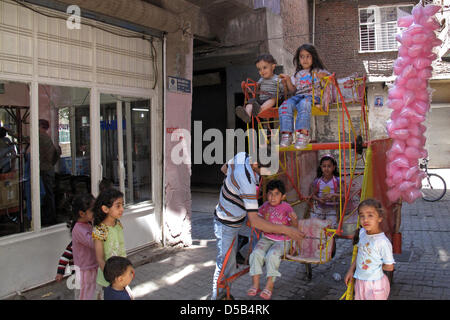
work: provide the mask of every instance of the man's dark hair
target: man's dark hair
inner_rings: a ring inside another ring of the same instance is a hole
[[[124,274],[128,266],[132,266],[132,263],[126,258],[118,256],[111,256],[106,262],[104,268],[104,278],[111,284],[113,284],[116,278]]]
[[[7,131],[4,127],[0,127],[0,138],[2,138],[6,136],[7,132]]]
[[[48,120],[44,119],[39,119],[39,127],[40,127],[46,130],[49,128],[49,124]]]
[[[285,184],[280,180],[270,180],[267,185],[267,192],[273,190],[278,189],[281,193],[283,196],[286,192]]]

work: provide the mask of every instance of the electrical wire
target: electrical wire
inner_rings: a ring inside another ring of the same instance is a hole
[[[300,34],[299,33],[287,35],[288,34],[279,35],[271,37],[264,38],[252,41],[248,41],[240,43],[232,43],[228,44],[222,43],[218,43],[214,44],[214,41],[207,42],[221,48],[228,48],[239,47],[243,45],[273,40],[277,40],[290,38],[301,37],[311,37],[313,35],[317,35],[317,32],[309,32]],[[133,38],[144,39],[149,36],[143,32],[141,36],[129,35],[121,34],[101,27],[97,25],[91,24],[88,22],[83,22],[83,24],[120,36],[124,37]],[[42,12],[30,6],[26,5],[23,1],[17,0],[11,0],[37,13],[45,16],[51,18],[55,18],[65,20],[67,18],[59,16],[55,16]],[[186,35],[202,40],[201,37],[197,37],[193,34],[188,31],[190,29],[184,24],[183,26],[179,26],[177,30],[166,33],[175,33],[181,30],[185,36]],[[355,24],[346,28],[334,28],[334,32],[340,32],[344,33],[355,29]],[[179,16],[184,14],[194,9],[200,8],[194,5],[181,12],[175,14]],[[221,18],[209,12],[204,11],[203,14],[208,15],[214,18]],[[439,11],[439,13],[448,12],[450,11],[450,7]],[[380,25],[384,25],[384,23],[371,23],[370,26]],[[212,6],[211,4],[205,7],[208,8]],[[150,40],[154,37],[150,37],[150,39],[145,40]],[[205,9],[204,7],[199,9]]]
[[[185,20],[183,26],[179,25],[177,30],[166,33],[175,33],[182,30],[184,36],[186,36],[206,42],[215,48],[210,48],[202,52],[197,52],[197,54],[207,54],[222,49],[228,49],[252,45],[261,45],[266,41],[277,40],[301,37],[311,37],[318,34],[317,32],[287,34],[283,34],[251,41],[247,41],[239,43],[229,43],[229,44],[212,41],[206,41],[201,37],[195,35],[190,32]],[[136,35],[122,34],[85,21],[82,24],[119,36],[123,37],[147,40],[150,42],[153,61],[155,71],[155,78],[153,88],[154,89],[158,80],[157,73],[157,65],[156,61],[157,55],[157,51],[154,46],[152,37],[144,33],[138,36]],[[25,4],[23,0],[10,0],[32,11],[50,18],[55,18],[64,20],[68,19],[65,17],[48,14],[30,6]],[[222,18],[204,10],[212,6],[214,4],[210,4],[205,7],[200,8],[194,5],[183,11],[173,13],[179,16],[183,15],[194,9],[203,9],[201,13],[214,18]],[[350,31],[354,31],[360,28],[354,24],[345,28],[334,28],[334,32],[344,33]],[[450,8],[444,6],[442,10],[437,13],[449,12]],[[371,26],[382,25],[385,23],[372,23]],[[295,54],[287,49],[287,50],[291,55]]]
[[[145,40],[149,41],[151,49],[151,55],[153,63],[154,69],[153,67],[154,75],[154,81],[152,89],[155,89],[158,82],[157,54],[157,51],[154,45],[153,40],[154,42],[154,37],[146,34],[142,32],[138,32],[134,31],[136,33],[140,33],[140,35],[132,35],[119,33],[99,26],[95,24],[90,23],[85,20],[83,24],[118,36],[128,38]],[[53,18],[67,21],[67,17],[56,15],[52,15],[44,12],[24,3],[23,1],[17,0],[10,0],[36,13],[44,16],[49,18]],[[4,2],[6,0],[1,0]]]
[[[129,38],[144,39],[147,37],[152,37],[142,32],[133,31],[133,32],[141,34],[142,35],[132,35],[115,32],[115,31],[104,28],[95,24],[90,23],[87,21],[82,22],[82,24],[113,34],[119,36]],[[53,18],[67,21],[67,17],[56,15],[49,14],[37,9],[30,5],[25,4],[23,0],[22,1],[18,0],[10,0],[38,14],[45,16],[49,18]]]

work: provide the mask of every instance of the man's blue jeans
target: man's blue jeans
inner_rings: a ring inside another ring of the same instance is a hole
[[[222,269],[224,260],[227,252],[233,241],[236,238],[233,248],[228,261],[225,267],[224,273],[224,277],[227,278],[233,274],[233,272],[236,268],[236,262],[237,238],[238,232],[239,234],[240,227],[230,227],[223,224],[216,219],[214,219],[214,231],[216,238],[217,252],[215,273],[213,279],[213,290],[211,300],[215,300],[223,293],[221,288],[218,295],[217,290],[217,283],[220,273]]]
[[[297,110],[297,115],[295,125],[295,130],[310,130],[310,124],[312,101],[312,95],[297,95],[290,98],[284,102],[279,108],[279,112],[280,132],[293,132],[294,125],[293,122],[294,111]],[[316,97],[316,101],[321,99]]]
[[[217,252],[215,273],[213,279],[213,289],[211,297],[211,300],[215,300],[222,295],[223,289],[219,289],[219,295],[217,292],[217,281],[221,272],[226,254],[234,239],[236,239],[224,270],[224,278],[227,278],[233,275],[236,271],[236,257],[238,241],[238,235],[241,228],[247,221],[248,216],[241,226],[237,227],[230,227],[223,224],[216,219],[214,219],[214,231],[216,238]],[[250,249],[251,250],[255,247],[257,240],[256,231],[251,231],[250,233],[253,238]]]

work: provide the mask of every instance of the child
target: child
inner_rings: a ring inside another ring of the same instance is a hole
[[[321,157],[318,169],[317,170],[317,176],[314,180],[311,186],[312,192],[312,199],[317,201],[314,212],[311,213],[311,217],[319,218],[324,220],[327,219],[331,221],[333,227],[337,227],[337,219],[339,200],[340,195],[339,192],[340,185],[339,174],[337,170],[337,162],[331,154],[328,154]]]
[[[293,62],[296,67],[296,72],[292,78],[284,74],[280,74],[280,78],[287,81],[285,82],[290,93],[296,92],[294,96],[283,102],[279,109],[279,115],[281,138],[280,147],[287,147],[292,143],[293,121],[294,110],[297,109],[297,117],[295,125],[296,135],[295,149],[304,149],[310,140],[309,135],[313,88],[314,85],[314,99],[316,103],[320,100],[320,78],[329,75],[328,71],[324,70],[324,66],[314,46],[309,44],[304,44],[298,48],[294,57]]]
[[[241,106],[236,107],[236,115],[246,123],[250,122],[252,115],[256,116],[260,113],[276,105],[277,89],[279,93],[284,91],[284,87],[279,78],[279,76],[274,74],[274,71],[277,63],[271,54],[264,54],[259,56],[255,62],[256,66],[261,77],[257,83],[257,98],[250,99],[245,107]],[[282,95],[278,94],[279,98]]]
[[[58,263],[57,270],[57,274],[55,278],[56,281],[59,282],[63,279],[67,265],[72,266],[73,266],[72,242],[70,242],[61,256]]]
[[[124,210],[123,205],[123,194],[115,189],[112,188],[102,191],[96,200],[94,206],[94,227],[92,235],[94,240],[94,245],[98,264],[97,283],[104,288],[111,284],[104,278],[103,271],[105,265],[105,261],[112,256],[119,256],[126,257],[126,254],[124,242],[123,227],[119,219],[122,215]]]
[[[74,265],[77,266],[76,271],[80,273],[77,278],[80,279],[80,291],[79,300],[89,300],[94,299],[96,292],[96,281],[98,264],[97,263],[92,236],[93,226],[92,228],[93,216],[92,208],[95,200],[91,194],[80,194],[74,198],[72,205],[73,215],[73,221],[70,230],[72,234],[72,246]]]
[[[389,280],[382,270],[393,271],[395,262],[393,256],[392,249],[392,245],[381,229],[381,223],[384,217],[384,210],[380,202],[374,199],[366,199],[359,204],[358,209],[360,224],[363,228],[355,234],[354,242],[358,247],[358,251],[356,259],[350,267],[344,279],[347,286],[353,277],[356,279],[355,286],[355,300],[387,300],[390,290]]]
[[[108,259],[105,264],[104,271],[104,276],[106,280],[111,284],[104,289],[104,300],[133,300],[129,290],[128,286],[134,278],[134,269],[131,262],[126,258],[117,256],[113,256]]]
[[[67,246],[60,258],[59,261],[57,269],[57,274],[55,278],[56,281],[59,282],[63,279],[67,265],[72,266],[73,266],[72,240]],[[113,187],[112,183],[109,179],[103,178],[101,182],[99,184],[99,191],[101,192],[105,190],[106,189]],[[67,222],[67,226],[70,230],[71,228],[73,223],[72,219],[71,221]],[[77,218],[78,217],[75,217],[75,222]]]
[[[250,274],[252,277],[252,286],[247,292],[247,296],[254,296],[259,293],[260,279],[262,272],[262,267],[265,261],[267,272],[267,282],[264,290],[261,292],[260,297],[267,300],[271,298],[275,279],[281,275],[278,270],[281,261],[281,257],[284,253],[284,248],[289,245],[284,242],[290,238],[280,234],[265,233],[265,231],[250,256]],[[267,185],[267,200],[259,209],[259,215],[265,219],[275,224],[289,225],[297,227],[298,223],[297,217],[292,208],[288,203],[282,201],[286,191],[283,181],[278,180],[271,180]]]

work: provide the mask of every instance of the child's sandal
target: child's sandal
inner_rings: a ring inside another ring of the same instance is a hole
[[[260,291],[261,290],[254,287],[251,287],[249,290],[248,288],[247,295],[252,297],[257,295]]]
[[[270,300],[272,295],[272,291],[268,290],[269,289],[265,289],[260,293],[260,297],[266,300]]]

